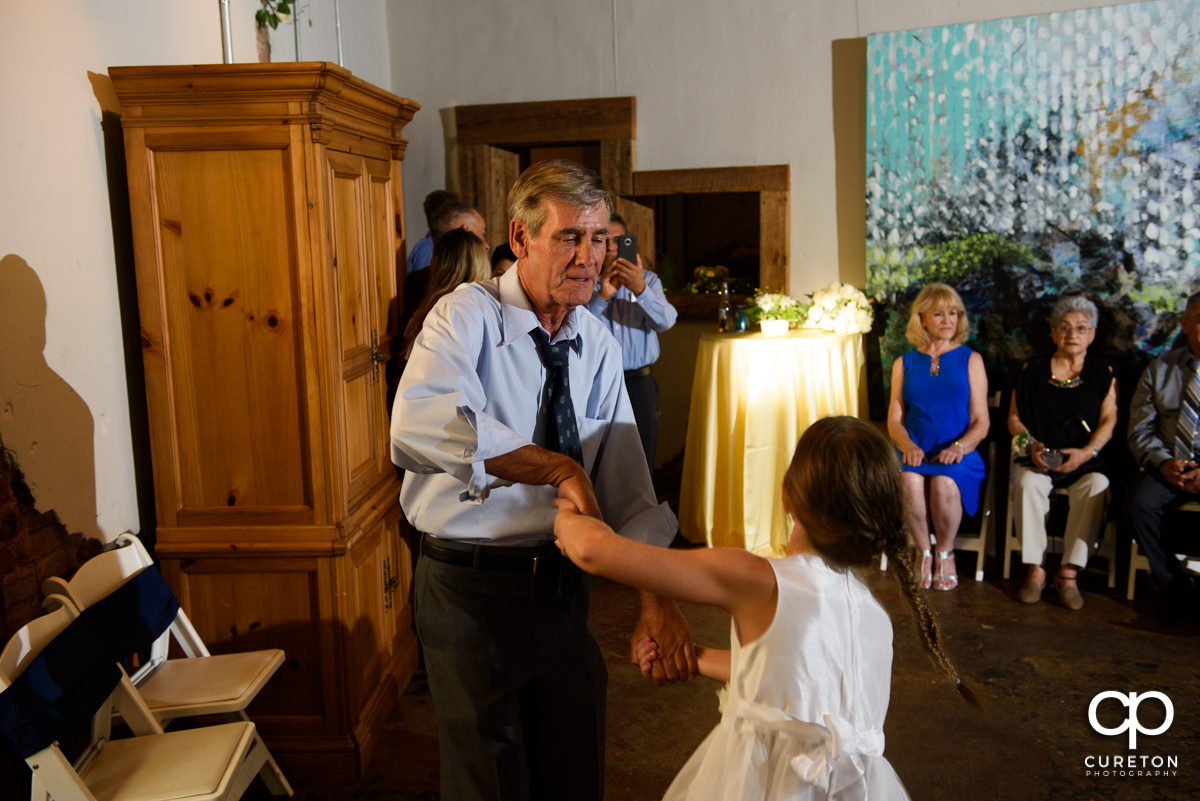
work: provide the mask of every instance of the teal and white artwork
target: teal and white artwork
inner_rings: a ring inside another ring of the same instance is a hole
[[[973,346],[984,352],[993,371],[1050,346],[1044,316],[1060,296],[1084,291],[1102,307],[1097,346],[1143,358],[1171,347],[1178,331],[1175,313],[1200,284],[1200,0],[1165,0],[880,34],[869,37],[867,107],[867,288],[878,304],[876,329],[884,371],[904,349],[903,328],[911,299],[924,283],[939,279],[958,288],[973,319]]]

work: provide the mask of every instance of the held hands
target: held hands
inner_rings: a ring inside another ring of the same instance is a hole
[[[633,662],[638,665],[644,677],[651,678],[652,672],[652,663],[658,659],[658,643],[652,638],[647,636],[633,643]]]
[[[560,499],[568,501],[574,510],[583,515],[598,518],[602,517],[589,476],[576,463],[568,459],[569,465],[578,469],[569,469],[555,481],[550,482],[556,487]],[[559,505],[556,499],[555,506]],[[560,510],[564,507],[559,506]]]
[[[686,621],[673,601],[663,600],[642,592],[642,615],[631,639],[631,661],[658,685],[690,680],[698,675],[698,665],[690,630]],[[647,652],[645,642],[648,638],[656,644],[654,659],[646,659]]]
[[[1160,472],[1168,484],[1181,490],[1193,494],[1200,493],[1200,468],[1196,462],[1177,459],[1170,459],[1163,462],[1160,468]]]
[[[555,543],[562,554],[579,565],[581,560],[579,550],[582,546],[581,542],[590,526],[597,525],[607,528],[598,518],[581,514],[576,504],[565,497],[560,497],[552,503],[558,510],[554,525]]]

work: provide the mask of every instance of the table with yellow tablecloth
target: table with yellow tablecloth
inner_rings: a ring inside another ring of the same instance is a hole
[[[865,359],[861,334],[841,335],[802,329],[777,337],[754,333],[704,335],[700,340],[694,372],[683,465],[679,520],[681,533],[690,541],[717,546],[738,546],[759,553],[783,553],[789,534],[780,499],[780,485],[799,437],[810,424],[823,417],[843,414],[857,416],[865,407]]]

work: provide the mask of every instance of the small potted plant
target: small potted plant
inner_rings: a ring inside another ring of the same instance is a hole
[[[808,306],[788,295],[760,289],[751,299],[750,314],[753,320],[758,322],[763,333],[772,336],[784,335],[793,324],[799,325],[807,318]]]

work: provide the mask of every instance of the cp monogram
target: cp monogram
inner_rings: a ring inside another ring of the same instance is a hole
[[[1128,743],[1131,750],[1136,748],[1137,733],[1153,736],[1167,731],[1173,721],[1174,710],[1171,700],[1163,693],[1156,691],[1141,693],[1131,692],[1126,694],[1115,691],[1105,691],[1094,696],[1090,703],[1088,711],[1089,722],[1094,730],[1103,735],[1114,736],[1128,730]],[[1102,727],[1097,719],[1096,711],[1100,703],[1108,698],[1115,699],[1129,709],[1128,717],[1120,726],[1113,728]],[[1143,728],[1138,719],[1138,706],[1145,698],[1154,698],[1161,702],[1165,710],[1165,720],[1156,730]]]

